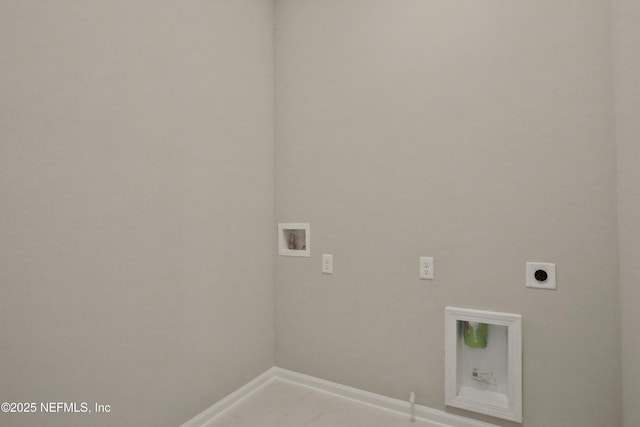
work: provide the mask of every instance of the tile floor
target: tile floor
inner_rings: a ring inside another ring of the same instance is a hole
[[[266,385],[249,397],[218,417],[213,423],[206,425],[210,427],[437,427],[430,423],[418,421],[410,423],[408,415],[401,415],[352,401],[328,393],[283,381],[277,380]]]

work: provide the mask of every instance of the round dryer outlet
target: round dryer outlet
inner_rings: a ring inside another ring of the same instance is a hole
[[[526,287],[542,289],[551,289],[555,290],[557,288],[556,279],[556,263],[526,262]]]

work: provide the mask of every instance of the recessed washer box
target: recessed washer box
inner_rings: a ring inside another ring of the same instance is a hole
[[[445,404],[450,406],[517,422],[522,423],[523,419],[522,400],[522,347],[521,316],[517,314],[505,313],[450,307],[445,307]]]
[[[310,223],[278,223],[278,235],[279,255],[284,256],[310,257],[311,244],[310,243]]]

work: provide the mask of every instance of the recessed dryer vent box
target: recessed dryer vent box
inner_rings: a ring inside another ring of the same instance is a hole
[[[446,405],[521,423],[523,419],[522,410],[522,362],[521,315],[515,314],[445,307],[445,401]]]
[[[310,257],[310,223],[278,223],[278,233],[279,255],[284,256],[289,256]]]

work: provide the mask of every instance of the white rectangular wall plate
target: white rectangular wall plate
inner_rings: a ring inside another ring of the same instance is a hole
[[[526,262],[526,287],[532,288],[553,290],[557,289],[556,274],[556,263]]]
[[[434,257],[419,257],[419,275],[420,279],[430,280],[434,280]]]
[[[322,273],[329,274],[333,274],[333,255],[331,254],[322,254]]]

